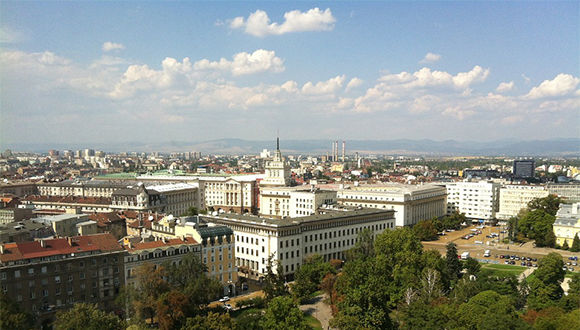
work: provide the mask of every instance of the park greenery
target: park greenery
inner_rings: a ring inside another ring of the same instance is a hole
[[[517,216],[513,217],[509,220],[509,233],[512,240],[519,242],[524,242],[527,240],[533,240],[538,247],[555,247],[562,248],[556,245],[556,238],[553,231],[553,226],[556,214],[562,201],[560,198],[554,195],[548,195],[547,197],[534,199],[529,202],[526,208],[522,209]]]

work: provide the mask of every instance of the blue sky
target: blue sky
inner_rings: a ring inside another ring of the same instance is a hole
[[[3,1],[0,10],[1,145],[17,142],[98,143],[116,141],[201,141],[222,138],[271,140],[279,129],[282,139],[414,139],[490,141],[500,139],[542,139],[580,136],[580,3],[576,1],[467,1],[432,1],[246,2],[64,1]]]

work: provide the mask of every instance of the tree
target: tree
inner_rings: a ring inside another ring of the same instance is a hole
[[[305,322],[304,314],[299,308],[295,301],[291,298],[286,296],[287,297],[277,297],[272,299],[269,303],[264,315],[260,322],[260,324],[263,329],[274,330],[286,330],[290,329],[297,330],[308,330],[309,328]]]
[[[235,320],[235,330],[262,330],[260,323],[263,316],[261,312],[245,312],[238,316]]]
[[[373,232],[369,229],[364,229],[358,233],[355,246],[347,252],[347,259],[351,259],[362,258],[364,259],[373,257],[375,255],[374,244],[374,236]]]
[[[424,250],[422,244],[410,228],[404,227],[389,231],[385,231],[377,236],[375,243],[375,251],[377,258],[377,262],[382,263],[385,268],[391,270],[387,273],[393,274],[389,285],[389,291],[390,302],[389,307],[393,308],[402,299],[404,291],[409,287],[417,287],[422,272],[424,268],[423,254]]]
[[[190,206],[186,212],[180,215],[183,216],[195,216],[199,214],[199,211],[197,207],[191,206]]]
[[[207,316],[203,316],[199,315],[192,318],[188,318],[185,325],[180,328],[182,330],[205,330],[209,329],[214,330],[232,330],[236,329],[236,325],[234,321],[228,313],[222,314],[217,313],[209,312]]]
[[[266,300],[269,301],[276,297],[287,295],[289,293],[285,283],[285,278],[283,270],[281,263],[277,260],[273,260],[273,255],[268,257],[266,268],[266,274],[264,279],[263,288],[264,295]],[[276,266],[276,273],[273,269],[274,265]]]
[[[316,254],[305,257],[302,266],[297,269],[295,273],[295,281],[292,287],[292,293],[299,301],[308,298],[309,295],[317,291],[324,277],[328,274],[336,274],[336,269],[328,263],[324,261],[323,257],[317,254]]]
[[[55,323],[55,330],[98,330],[102,329],[121,330],[125,329],[125,323],[117,316],[113,314],[107,313],[98,309],[96,304],[77,303],[71,310],[61,310],[57,311]]]
[[[394,329],[389,313],[393,304],[392,292],[396,292],[402,288],[395,288],[392,278],[391,269],[380,256],[364,260],[360,259],[350,260],[346,262],[335,286],[337,295],[336,304],[336,315],[331,321],[331,326],[344,330],[365,329]]]
[[[542,198],[536,198],[532,200],[528,204],[528,211],[542,210],[546,213],[555,216],[558,210],[561,203],[562,203],[562,199],[554,195],[549,195]]]
[[[470,275],[477,275],[481,268],[481,266],[477,260],[471,257],[467,259],[464,264],[464,268],[467,269],[467,274]]]
[[[169,289],[169,285],[164,278],[164,268],[160,267],[148,262],[144,262],[136,271],[137,280],[135,300],[133,302],[137,316],[141,319],[148,318],[152,321],[156,314],[157,306],[157,300],[161,294],[165,292]]]
[[[576,233],[574,237],[570,251],[573,252],[580,252],[580,239],[578,233]]]
[[[458,257],[457,247],[455,243],[449,242],[446,246],[446,267],[445,271],[448,277],[452,281],[457,280],[460,276],[462,268],[461,263]]]
[[[433,223],[431,220],[422,220],[413,226],[413,230],[416,236],[422,241],[427,241],[436,240],[438,237],[438,232]]]
[[[0,329],[28,330],[34,328],[34,321],[31,315],[21,309],[19,305],[15,302],[7,298],[4,294],[0,292]]]
[[[565,240],[561,248],[564,250],[569,250],[570,248],[568,244],[568,242],[569,241]]]
[[[555,306],[557,302],[561,299],[563,292],[561,285],[565,275],[565,271],[563,269],[564,264],[561,255],[553,252],[540,260],[538,269],[534,273],[535,276],[529,283],[530,292],[528,298],[528,306],[530,309],[539,310],[550,307]]]
[[[568,283],[569,285],[568,294],[562,298],[561,303],[561,307],[567,311],[571,311],[580,308],[580,273],[575,273],[571,279]]]
[[[546,242],[548,232],[553,232],[552,225],[554,223],[555,217],[542,209],[536,209],[525,214],[517,223],[518,231],[522,233],[525,236],[536,241],[536,246],[547,246],[545,243],[551,243],[551,237],[548,237],[550,240]]]
[[[456,317],[452,318],[450,323],[447,328],[456,329],[492,330],[493,329],[501,330],[524,329],[531,329],[528,325],[520,319],[514,308],[510,299],[492,291],[483,291],[472,298],[466,303],[460,305],[456,312]]]
[[[179,291],[175,291],[166,292],[161,295],[157,301],[157,310],[159,329],[164,330],[178,329],[184,324],[188,315],[194,314],[194,311],[190,311],[191,307],[188,295],[185,294]]]

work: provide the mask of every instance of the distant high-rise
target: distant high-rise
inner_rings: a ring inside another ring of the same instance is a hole
[[[516,177],[529,178],[534,177],[535,171],[535,161],[533,160],[514,160],[513,167],[513,173]]]

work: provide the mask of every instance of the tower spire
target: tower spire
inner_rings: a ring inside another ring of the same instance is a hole
[[[277,150],[279,150],[279,130],[277,130]]]

